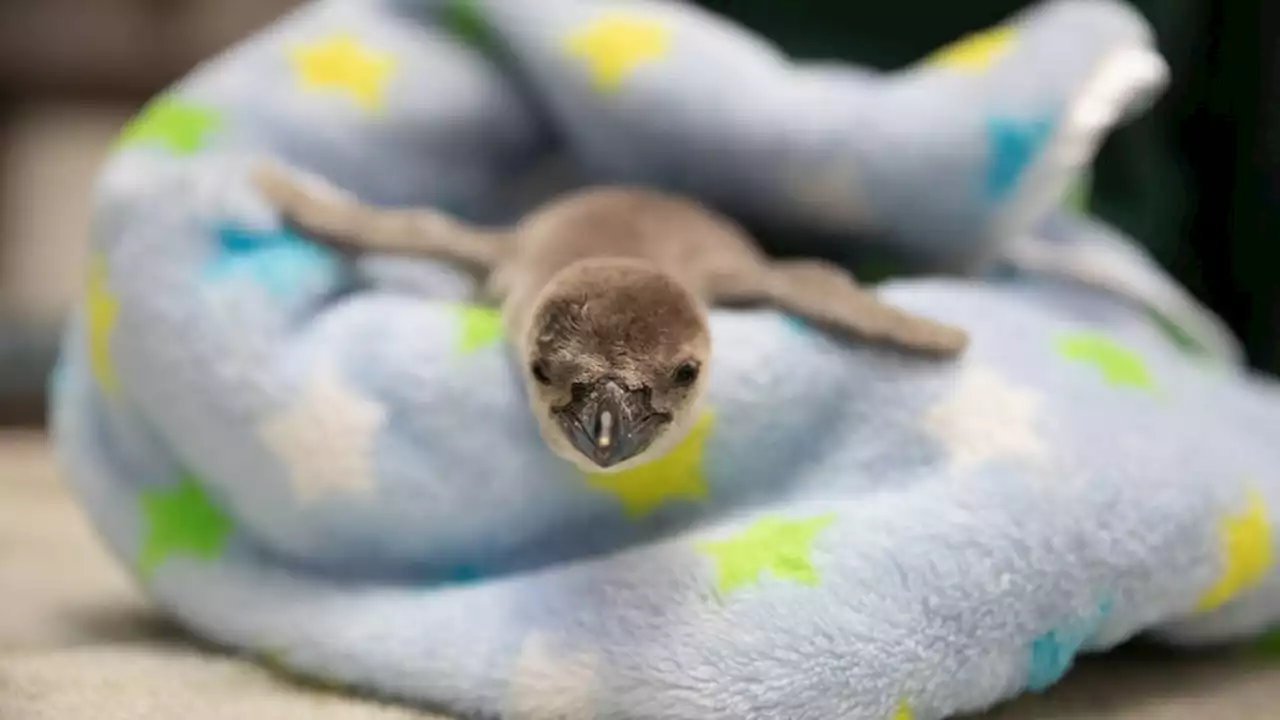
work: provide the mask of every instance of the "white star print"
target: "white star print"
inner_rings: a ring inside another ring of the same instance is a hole
[[[993,371],[982,367],[971,367],[965,371],[955,392],[928,410],[923,423],[926,429],[947,447],[953,469],[962,471],[971,469],[991,459],[1014,457],[1040,463],[1048,458],[1048,449],[1036,428],[1040,399],[1035,392],[1012,384]]]
[[[597,684],[596,662],[590,653],[561,651],[546,633],[534,632],[524,640],[519,657],[513,670],[511,684],[508,691],[504,716],[517,720],[590,720],[596,717],[595,697]]]
[[[259,429],[262,438],[285,464],[295,497],[304,502],[312,502],[332,492],[368,492],[373,489],[372,446],[378,430],[385,421],[385,408],[352,390],[331,366],[319,370],[294,404],[263,422]]]

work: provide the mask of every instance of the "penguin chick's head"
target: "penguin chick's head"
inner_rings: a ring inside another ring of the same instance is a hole
[[[685,436],[695,422],[706,386],[711,344],[705,309],[699,300],[674,278],[639,260],[582,260],[557,273],[537,300],[528,331],[524,372],[531,402],[547,445],[556,453],[588,472],[613,472],[633,467],[665,454]]]

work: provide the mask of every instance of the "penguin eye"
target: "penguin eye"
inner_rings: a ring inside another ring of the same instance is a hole
[[[530,367],[530,372],[537,382],[545,386],[551,384],[551,379],[545,362],[541,360],[535,360]]]
[[[679,365],[672,374],[672,380],[675,385],[683,387],[691,385],[698,379],[700,373],[700,369],[698,365],[690,360]]]

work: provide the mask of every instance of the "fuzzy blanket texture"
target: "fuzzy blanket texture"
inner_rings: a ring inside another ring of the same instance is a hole
[[[159,606],[199,635],[305,677],[471,717],[928,720],[976,710],[1059,681],[1079,652],[1104,650],[1142,631],[1179,643],[1217,642],[1260,633],[1280,616],[1272,521],[1280,505],[1280,391],[1243,368],[1230,333],[1123,236],[1069,209],[1066,199],[1107,131],[1158,96],[1166,75],[1146,24],[1127,6],[1101,0],[1053,0],[895,72],[792,61],[741,28],[683,3],[654,0],[317,0],[202,66],[150,104],[125,131],[98,185],[92,264],[83,305],[69,325],[53,390],[57,447],[74,489],[101,535]],[[915,276],[880,286],[893,302],[969,329],[973,348],[957,363],[924,362],[838,341],[770,310],[715,311],[710,409],[686,442],[660,461],[619,475],[582,475],[541,444],[493,310],[469,304],[470,279],[444,264],[376,256],[349,263],[294,234],[249,186],[246,170],[261,156],[282,158],[378,204],[431,204],[476,221],[507,222],[548,194],[591,182],[649,183],[702,198],[766,231],[773,249],[849,260],[884,249]]]

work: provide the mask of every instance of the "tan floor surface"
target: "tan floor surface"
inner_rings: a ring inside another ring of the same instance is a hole
[[[203,650],[155,614],[105,552],[58,480],[55,465],[42,438],[33,434],[0,433],[0,720],[294,720],[429,720],[433,715],[302,688],[247,663]],[[1280,663],[1224,654],[1179,658],[1139,651],[1128,652],[1086,662],[1045,696],[1029,696],[982,717],[986,720],[1262,720],[1280,717]]]

